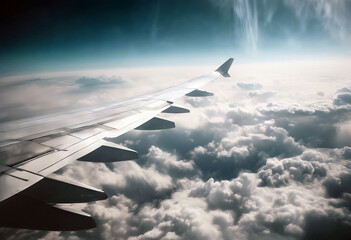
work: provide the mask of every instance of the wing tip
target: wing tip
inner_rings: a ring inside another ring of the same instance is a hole
[[[225,62],[217,69],[215,71],[219,72],[223,77],[230,77],[229,73],[228,72],[228,71],[230,68],[234,60],[234,58],[230,58]]]

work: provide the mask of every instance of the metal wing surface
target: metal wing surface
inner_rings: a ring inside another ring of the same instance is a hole
[[[53,173],[74,160],[94,162],[111,162],[135,159],[139,156],[135,151],[104,140],[106,138],[117,137],[133,129],[146,130],[156,130],[174,128],[175,124],[168,120],[157,117],[160,112],[177,113],[189,112],[189,110],[173,105],[175,100],[185,95],[192,97],[202,97],[214,95],[211,93],[199,90],[200,87],[214,80],[220,76],[229,77],[228,71],[233,61],[231,57],[215,71],[172,87],[141,96],[122,102],[91,108],[6,123],[0,126],[0,226],[7,227],[50,230],[72,230],[87,229],[95,227],[95,221],[85,213],[66,208],[65,203],[75,203],[88,202],[106,199],[107,195],[102,191],[82,184],[66,180]]]

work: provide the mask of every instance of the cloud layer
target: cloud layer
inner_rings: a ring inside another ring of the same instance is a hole
[[[177,129],[153,132],[131,132],[119,138],[109,139],[139,151],[140,160],[110,164],[74,163],[59,172],[65,176],[102,189],[110,196],[108,200],[76,206],[93,215],[97,222],[97,228],[88,231],[70,232],[12,231],[4,228],[0,234],[11,239],[208,239],[347,239],[351,231],[351,178],[349,121],[351,116],[350,104],[340,94],[348,94],[351,73],[344,61],[334,62],[301,62],[285,64],[251,64],[238,66],[232,71],[233,79],[221,79],[208,86],[216,97],[200,99],[184,98],[178,102],[190,108],[192,112],[181,116],[166,115],[177,123]],[[74,78],[64,92],[74,97],[87,93],[72,92],[79,84]],[[151,84],[155,87],[164,77],[160,69],[160,75]],[[125,79],[133,79],[134,72],[121,76]],[[172,77],[181,79],[189,76],[179,74]],[[191,72],[195,76],[201,69]],[[179,68],[175,72],[185,72]],[[92,92],[101,90],[93,88]]]

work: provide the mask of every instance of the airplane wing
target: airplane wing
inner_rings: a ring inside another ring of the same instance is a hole
[[[234,59],[230,58],[216,70],[210,73],[169,88],[138,97],[122,102],[91,108],[7,123],[0,125],[0,227],[5,227],[48,230],[76,230],[87,229],[95,227],[95,221],[88,214],[67,208],[64,204],[88,202],[106,199],[107,195],[102,191],[80,183],[65,180],[60,176],[53,173],[74,160],[90,162],[112,162],[137,159],[139,154],[135,151],[105,140],[105,138],[117,137],[133,129],[142,130],[156,130],[174,128],[175,124],[169,120],[157,117],[161,112],[174,113],[184,113],[190,110],[174,105],[175,100],[185,95],[191,97],[202,97],[214,95],[211,93],[199,90],[200,87],[214,80],[220,76],[229,77],[228,71]]]

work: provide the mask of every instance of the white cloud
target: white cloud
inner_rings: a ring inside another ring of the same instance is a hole
[[[262,85],[258,83],[246,83],[241,82],[237,83],[237,86],[242,89],[245,90],[258,90],[262,88]]]
[[[25,239],[29,236],[46,239],[59,238],[68,239],[182,239],[298,239],[327,236],[342,239],[334,229],[347,234],[350,230],[350,147],[345,145],[332,145],[339,134],[337,124],[346,126],[351,115],[347,106],[333,104],[333,95],[348,91],[341,89],[349,84],[349,78],[345,77],[351,73],[344,63],[304,63],[291,64],[243,65],[235,71],[235,79],[241,82],[249,79],[262,85],[263,90],[279,93],[262,102],[248,97],[248,92],[232,88],[233,83],[229,81],[219,81],[209,86],[216,95],[212,98],[200,100],[181,100],[193,112],[180,116],[168,115],[167,118],[176,119],[178,129],[154,133],[136,132],[130,133],[118,140],[139,151],[141,160],[111,164],[98,164],[77,162],[65,168],[61,174],[105,190],[111,198],[100,202],[80,205],[97,220],[98,228],[88,231],[65,233],[54,233],[19,231],[12,238]],[[315,225],[322,226],[321,235],[315,230]],[[161,72],[153,86],[165,76]],[[177,70],[181,73],[172,77],[184,78],[183,71]],[[337,67],[338,71],[325,67],[332,64]],[[323,97],[316,95],[319,90],[325,93]],[[331,86],[330,79],[337,79]]]

